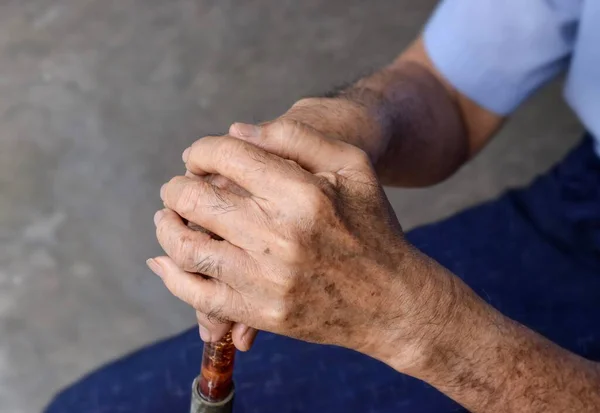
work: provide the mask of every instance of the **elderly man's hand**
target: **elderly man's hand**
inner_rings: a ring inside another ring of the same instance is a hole
[[[280,120],[261,127],[233,124],[229,136],[202,138],[184,153],[187,170],[197,176],[217,174],[227,178],[248,192],[247,197],[190,176],[175,177],[161,189],[161,196],[167,208],[156,214],[157,236],[169,257],[158,257],[150,262],[171,292],[210,318],[228,320],[307,341],[341,345],[386,361],[393,357],[395,367],[404,368],[415,362],[424,341],[436,336],[450,315],[443,304],[456,300],[453,276],[429,269],[434,265],[404,241],[401,229],[377,179],[367,155],[359,149],[343,142],[326,138],[307,126],[291,121]],[[221,242],[187,227],[181,217],[208,229],[223,238]]]

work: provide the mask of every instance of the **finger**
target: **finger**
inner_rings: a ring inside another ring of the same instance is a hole
[[[221,339],[232,327],[232,323],[228,321],[224,321],[212,318],[211,318],[206,314],[196,310],[196,316],[198,323],[200,327],[200,333],[201,337],[204,342],[215,342]]]
[[[233,136],[256,145],[277,156],[294,161],[307,170],[313,173],[326,172],[337,172],[355,166],[358,162],[368,160],[367,155],[358,148],[344,142],[328,138],[309,127],[298,122],[284,119],[275,121],[261,126],[235,123],[230,127],[229,134]]]
[[[192,173],[197,175],[208,174],[219,174],[231,180],[253,195],[260,197],[270,195],[279,194],[283,187],[288,189],[295,182],[304,182],[311,176],[296,164],[284,160],[250,143],[228,136],[215,137],[209,136],[196,141],[189,149],[186,157],[186,167]]]
[[[178,175],[162,186],[160,193],[161,198],[166,206],[175,211],[182,217],[204,228],[237,245],[244,241],[246,233],[238,230],[250,224],[243,211],[248,205],[248,199],[219,188],[204,181]]]
[[[157,238],[161,246],[172,260],[185,271],[203,274],[224,281],[235,288],[238,272],[246,258],[244,252],[237,247],[224,240],[217,241],[208,234],[189,228],[175,212],[167,209],[157,212],[155,218]]]
[[[171,258],[164,256],[149,259],[147,263],[151,270],[160,276],[168,290],[174,295],[197,310],[208,315],[209,318],[227,320],[238,320],[241,313],[240,303],[235,301],[237,293],[224,283],[214,279],[204,277],[200,275],[187,272],[179,268]]]
[[[258,333],[257,330],[244,324],[240,323],[236,323],[233,327],[232,332],[232,339],[237,349],[241,351],[247,351],[251,348]]]

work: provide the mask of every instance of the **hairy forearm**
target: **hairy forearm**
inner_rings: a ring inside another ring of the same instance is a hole
[[[344,140],[361,148],[369,154],[384,184],[412,187],[429,185],[442,181],[459,168],[468,157],[469,144],[459,109],[441,82],[422,65],[408,60],[398,59],[395,63],[335,93],[331,97],[304,99],[297,103],[285,116],[303,122],[331,137]]]
[[[580,357],[560,347],[534,332],[502,315],[478,297],[460,281],[456,279],[461,292],[455,302],[454,308],[441,311],[451,315],[429,345],[425,345],[424,355],[421,362],[409,373],[429,383],[473,412],[596,412],[600,407],[600,368],[598,364]]]

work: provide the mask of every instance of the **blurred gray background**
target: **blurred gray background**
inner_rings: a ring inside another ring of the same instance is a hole
[[[319,93],[389,61],[416,35],[436,1],[432,0],[306,0],[302,1],[160,0],[0,0],[0,411],[9,413],[38,412],[56,390],[92,368],[158,338],[178,332],[194,323],[193,311],[179,303],[145,267],[145,259],[158,253],[151,216],[160,206],[157,188],[172,176],[182,172],[181,151],[200,135],[224,131],[232,121],[258,121],[276,117],[301,96]],[[402,224],[408,228],[447,216],[458,210],[494,196],[508,186],[523,185],[558,159],[579,137],[581,128],[561,101],[559,82],[545,89],[523,107],[486,151],[447,183],[427,190],[389,190]]]

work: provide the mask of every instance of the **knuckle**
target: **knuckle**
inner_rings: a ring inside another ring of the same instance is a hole
[[[288,136],[293,138],[296,133],[302,129],[303,125],[299,121],[288,118],[280,118],[266,126],[267,134],[279,135],[283,135]]]
[[[292,264],[301,264],[307,261],[307,255],[306,248],[303,247],[302,244],[295,239],[280,239],[278,242],[279,246],[280,254],[285,263]],[[285,282],[282,284],[285,286]]]
[[[267,318],[271,320],[271,324],[277,329],[280,330],[284,328],[290,318],[290,312],[289,307],[283,303],[279,303],[281,304],[275,306],[269,310]]]
[[[189,268],[189,264],[192,260],[193,242],[187,235],[182,235],[176,239],[174,248],[171,253],[171,257],[175,262],[179,266],[183,268]]]
[[[330,200],[323,190],[320,186],[321,182],[317,184],[312,184],[304,185],[301,192],[301,196],[303,200],[303,204],[307,211],[310,215],[315,216],[320,215],[326,208],[330,206]]]
[[[180,231],[175,226],[174,228],[173,223],[166,219],[162,219],[156,227],[156,236],[158,240],[161,245],[170,256],[172,256],[176,254],[179,247],[181,235]]]
[[[201,192],[199,187],[196,183],[190,182],[182,186],[180,193],[176,201],[174,206],[177,211],[184,214],[194,212],[198,207],[199,201],[201,196]]]
[[[156,236],[159,241],[161,244],[165,241],[169,241],[169,233],[167,230],[168,225],[165,219],[161,219],[156,226],[155,230]]]
[[[209,254],[205,250],[206,241],[193,236],[183,235],[176,240],[175,245],[170,255],[173,260],[178,266],[186,271],[194,272],[202,274],[213,275],[220,273],[220,264]]]
[[[357,164],[362,165],[371,165],[371,161],[369,156],[366,151],[360,148],[352,146],[350,150],[350,154]]]
[[[202,139],[206,138],[204,137],[203,137],[194,141],[190,146],[190,151],[188,159],[188,162],[194,159],[194,155],[198,154],[197,153],[196,151],[199,150],[199,146],[203,145]]]
[[[290,298],[297,292],[297,288],[296,281],[294,277],[290,275],[291,276],[285,276],[280,278],[278,282],[281,296],[284,300]]]

